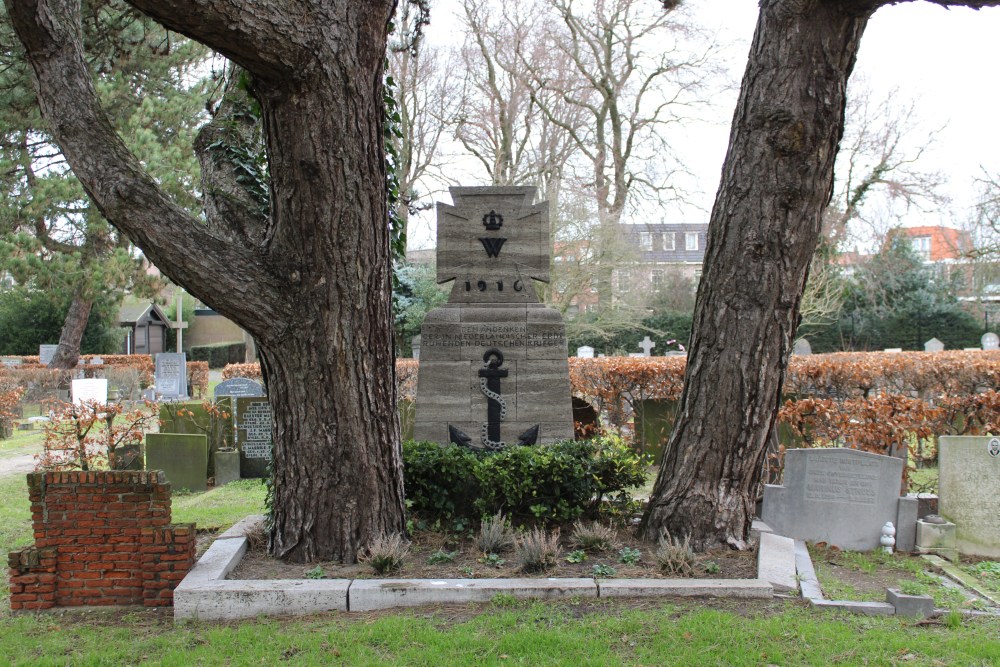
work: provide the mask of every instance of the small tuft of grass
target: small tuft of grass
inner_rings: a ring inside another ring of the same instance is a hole
[[[610,526],[596,522],[584,523],[578,520],[574,525],[570,540],[571,544],[585,551],[593,553],[598,553],[611,551],[617,543],[616,531]]]
[[[537,572],[546,570],[555,565],[560,553],[558,530],[551,532],[535,527],[517,541],[516,554],[520,569],[526,572]]]
[[[511,550],[515,543],[514,535],[506,518],[499,512],[494,516],[485,518],[482,522],[479,534],[476,539],[476,548],[485,554],[500,554]]]
[[[690,546],[690,536],[686,536],[683,540],[671,537],[666,531],[660,535],[659,545],[655,554],[655,559],[661,571],[670,575],[691,576],[696,562],[696,557]]]
[[[403,566],[411,545],[399,534],[387,535],[380,536],[373,541],[364,555],[359,560],[369,565],[377,575],[399,571]]]

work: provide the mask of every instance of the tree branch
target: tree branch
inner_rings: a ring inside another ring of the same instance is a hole
[[[265,280],[266,272],[261,259],[251,247],[240,247],[211,232],[205,224],[192,217],[163,193],[116,133],[99,103],[83,54],[78,0],[5,0],[12,23],[26,50],[26,56],[32,68],[41,111],[75,174],[94,203],[106,219],[128,235],[155,265],[198,297],[209,301],[225,313],[228,303],[227,288],[235,288],[247,278],[220,271],[216,284],[206,288],[200,267],[206,262],[228,266],[238,255],[243,267],[253,267],[254,279]],[[190,262],[192,255],[201,258],[201,262]],[[281,289],[276,285],[266,287],[260,289]]]

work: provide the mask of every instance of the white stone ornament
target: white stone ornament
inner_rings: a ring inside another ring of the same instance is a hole
[[[886,522],[881,531],[880,543],[882,546],[884,552],[892,554],[895,541],[896,529],[892,522]]]

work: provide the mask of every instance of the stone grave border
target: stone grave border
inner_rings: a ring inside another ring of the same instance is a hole
[[[246,532],[264,518],[260,515],[250,515],[219,535],[174,591],[174,619],[231,620],[264,616],[306,615],[331,611],[356,612],[434,604],[487,603],[500,593],[519,599],[555,600],[576,597],[604,598],[619,597],[703,597],[757,599],[800,596],[814,608],[872,615],[927,615],[947,612],[927,606],[927,602],[887,591],[887,603],[831,600],[824,599],[805,542],[773,534],[766,525],[755,521],[754,530],[760,537],[757,579],[621,579],[569,578],[445,579],[345,579],[229,580],[225,578],[239,563],[247,552]],[[965,611],[970,615],[1000,615],[1000,613]]]

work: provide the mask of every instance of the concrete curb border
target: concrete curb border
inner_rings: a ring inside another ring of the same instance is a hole
[[[247,550],[247,538],[242,533],[261,518],[252,516],[244,519],[218,537],[174,591],[174,619],[231,620],[261,616],[303,615],[329,611],[365,611],[432,604],[459,604],[490,601],[498,595],[507,595],[519,600],[530,599],[552,600],[571,598],[655,597],[699,597],[769,599],[773,597],[773,586],[764,579],[733,580],[713,579],[614,579],[568,578],[451,579],[229,580],[225,578],[241,561]]]

